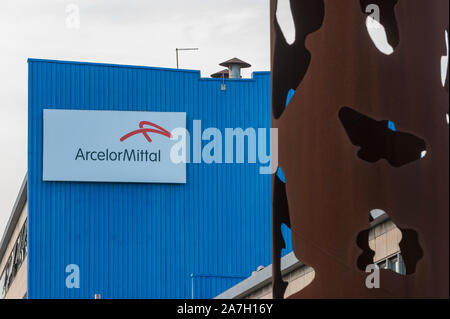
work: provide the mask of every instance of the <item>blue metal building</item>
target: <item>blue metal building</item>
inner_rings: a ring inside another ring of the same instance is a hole
[[[211,298],[249,276],[258,266],[271,264],[271,175],[259,175],[259,164],[187,164],[187,185],[43,182],[42,177],[43,155],[43,108],[68,109],[179,112],[187,112],[187,130],[192,131],[192,120],[202,120],[202,128],[270,128],[270,72],[254,72],[252,79],[225,80],[227,91],[221,91],[222,79],[201,78],[199,71],[29,59],[28,192],[29,203],[28,298],[93,298],[96,293],[103,298]],[[70,264],[77,264],[80,270],[80,287],[72,290],[66,287],[66,267]]]

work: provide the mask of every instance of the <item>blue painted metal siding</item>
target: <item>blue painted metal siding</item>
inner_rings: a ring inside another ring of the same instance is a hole
[[[211,298],[250,275],[260,265],[271,264],[271,176],[258,174],[259,164],[187,164],[187,185],[42,182],[42,150],[43,108],[73,109],[187,112],[187,127],[192,134],[192,120],[202,120],[202,129],[209,127],[225,128],[270,127],[270,74],[266,72],[255,73],[253,79],[227,80],[227,92],[220,91],[221,80],[201,78],[198,71],[40,60],[29,59],[29,111],[28,168],[29,219],[28,298],[93,298],[97,292],[104,298],[191,298],[194,290],[194,298]],[[66,276],[65,269],[68,264],[80,265],[80,289],[68,289],[65,284]]]

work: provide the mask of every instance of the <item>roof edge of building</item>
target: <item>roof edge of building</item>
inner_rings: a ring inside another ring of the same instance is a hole
[[[270,265],[258,272],[256,272],[251,276],[238,284],[219,295],[213,299],[238,299],[248,295],[257,290],[271,283],[272,277],[272,265]],[[296,258],[294,253],[292,252],[285,256],[281,260],[281,271],[283,275],[291,272],[296,269],[306,266]]]
[[[190,73],[197,74],[199,78],[201,71],[199,70],[185,69],[181,69],[166,67],[147,66],[141,65],[134,65],[114,63],[95,62],[85,61],[79,61],[61,60],[51,59],[31,58],[26,59],[28,64],[33,63],[42,63],[59,64],[82,65],[118,68],[140,69],[147,70],[166,71],[184,73]]]
[[[14,232],[15,227],[20,219],[21,213],[27,201],[27,174],[26,174],[22,183],[20,190],[13,207],[12,212],[10,216],[4,231],[0,244],[0,261],[4,257],[8,244]]]

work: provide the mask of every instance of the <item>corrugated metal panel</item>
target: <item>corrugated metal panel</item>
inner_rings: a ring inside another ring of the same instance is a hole
[[[270,76],[268,72],[255,73],[253,79],[227,80],[227,92],[220,91],[221,80],[201,79],[199,71],[192,71],[86,63],[76,63],[29,59],[29,176],[29,237],[28,298],[93,298],[97,292],[104,298],[191,298],[193,277],[195,297],[211,298],[248,276],[260,265],[271,264],[271,176],[259,175],[257,164],[221,165],[187,164],[187,185],[80,183],[42,182],[42,120],[44,108],[73,109],[187,112],[187,127],[192,132],[192,120],[202,120],[202,128],[216,127],[222,130],[228,127],[270,127]],[[67,289],[65,285],[67,264],[76,264],[80,266],[81,284],[80,289]]]

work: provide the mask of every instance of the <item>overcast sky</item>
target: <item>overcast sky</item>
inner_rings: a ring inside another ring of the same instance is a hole
[[[222,69],[218,64],[234,57],[238,57],[252,64],[252,68],[243,71],[243,77],[251,77],[251,72],[270,70],[270,55],[269,0],[79,0],[75,1],[55,0],[11,0],[0,2],[0,173],[0,239],[27,170],[27,57],[165,67],[176,67],[175,47],[199,47],[199,52],[180,52],[180,68],[200,70],[203,78]],[[292,44],[296,36],[288,0],[279,0],[277,17],[287,41]],[[385,54],[391,54],[394,50],[388,43],[384,28],[373,19],[367,18],[368,33],[379,50]],[[443,84],[447,76],[448,50],[448,34],[443,34],[443,41],[447,41],[447,56],[441,59]]]
[[[217,64],[233,57],[238,57],[252,64],[252,68],[244,71],[244,77],[249,77],[252,71],[269,70],[270,61],[269,24],[269,1],[263,0],[90,0],[67,1],[60,0],[13,0],[0,2],[0,178],[0,239],[2,235],[27,168],[27,57],[39,58],[167,67],[176,67],[175,47],[198,47],[201,51],[180,53],[181,68],[201,70],[203,77],[222,69]],[[72,18],[76,13],[69,4],[75,4],[79,9],[80,23],[78,29]]]

